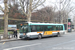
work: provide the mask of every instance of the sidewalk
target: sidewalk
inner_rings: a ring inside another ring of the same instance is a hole
[[[5,42],[14,41],[18,40],[20,39],[12,38],[10,39],[0,40],[0,44],[1,42]]]
[[[3,36],[0,36],[0,44],[2,42],[6,42],[13,41],[20,40],[19,35],[18,33],[18,38],[13,38],[13,36],[11,35],[7,38],[9,39],[3,39]]]

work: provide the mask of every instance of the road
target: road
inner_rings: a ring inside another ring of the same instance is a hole
[[[71,32],[73,33],[69,33],[64,35],[60,37],[49,37],[41,39],[25,40],[23,40],[13,41],[0,43],[0,50],[75,50],[75,32]]]

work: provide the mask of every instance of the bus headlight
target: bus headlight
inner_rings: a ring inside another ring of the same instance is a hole
[[[30,37],[30,35],[27,35],[27,37]]]

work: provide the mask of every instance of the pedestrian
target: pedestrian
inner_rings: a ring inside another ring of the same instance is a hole
[[[13,32],[14,38],[16,37],[17,39],[17,30],[14,30],[14,34]]]

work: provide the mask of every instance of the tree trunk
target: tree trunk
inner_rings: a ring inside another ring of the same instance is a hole
[[[32,4],[33,0],[30,0],[29,3],[29,13],[28,18],[28,22],[31,22],[31,16],[32,8]]]
[[[4,12],[4,39],[8,38],[8,10],[7,1],[9,0],[4,0],[5,9]]]
[[[7,38],[8,38],[8,14],[6,12],[4,15],[4,39]]]
[[[26,22],[31,22],[31,13],[30,13],[27,19],[28,21]]]

